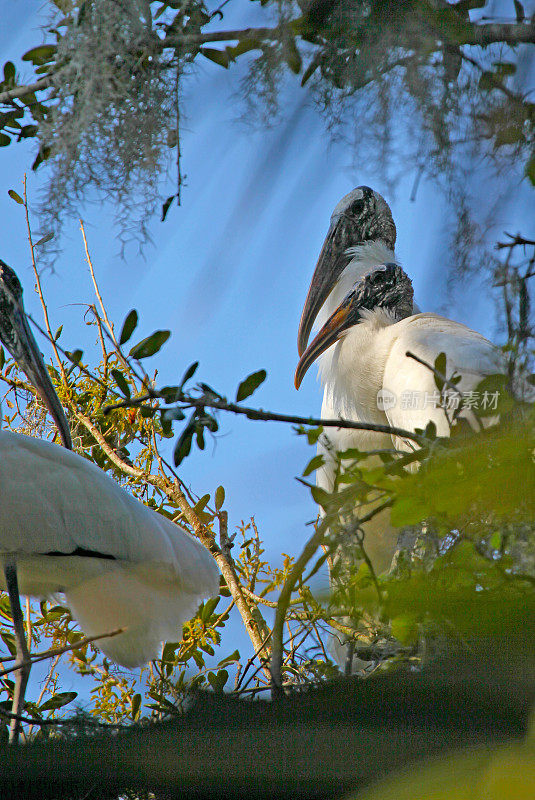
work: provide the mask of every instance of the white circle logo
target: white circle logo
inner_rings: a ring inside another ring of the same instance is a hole
[[[389,390],[384,388],[379,390],[377,394],[377,407],[379,410],[386,411],[396,406],[397,398],[396,394]]]

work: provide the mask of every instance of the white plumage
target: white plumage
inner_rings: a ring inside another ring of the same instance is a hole
[[[313,360],[318,359],[320,376],[324,387],[322,418],[342,417],[357,422],[394,426],[408,430],[424,429],[429,421],[435,422],[439,436],[449,436],[450,424],[443,409],[427,401],[423,407],[411,408],[406,395],[413,393],[422,401],[436,394],[433,371],[406,356],[408,350],[432,366],[439,353],[447,353],[446,376],[456,371],[463,376],[458,388],[461,393],[473,390],[485,375],[504,371],[504,362],[500,351],[480,334],[461,324],[434,314],[419,313],[413,302],[410,282],[396,263],[394,252],[396,233],[390,209],[382,197],[367,187],[358,187],[343,198],[332,215],[329,230],[316,267],[301,319],[298,342],[301,359],[296,375],[297,386]],[[388,509],[366,525],[366,549],[377,572],[387,570],[396,547],[398,531],[391,526]],[[377,432],[330,428],[325,434],[335,452],[355,448],[366,451],[396,447],[405,449],[414,445]],[[335,466],[328,449],[320,442],[318,451],[325,456],[325,464],[317,473],[318,484],[332,492]],[[382,295],[385,286],[372,287],[378,268],[383,272],[387,263],[392,276],[397,269],[397,295]],[[377,398],[382,390],[393,393],[397,400],[391,408],[381,408]],[[305,353],[310,331],[315,323],[321,330]],[[473,413],[467,410],[461,413],[473,422]]]
[[[218,571],[211,555],[185,531],[134,499],[96,466],[79,456],[55,445],[29,437],[0,431],[0,555],[11,555],[16,564],[20,593],[42,597],[64,594],[68,607],[86,635],[96,635],[126,626],[126,632],[112,638],[99,640],[98,646],[111,660],[128,667],[135,667],[157,656],[159,643],[167,639],[180,640],[182,623],[193,616],[201,599],[218,593]],[[96,556],[68,555],[78,548],[100,554]]]
[[[22,291],[15,273],[0,260],[0,338],[39,391],[55,419],[66,447],[7,432],[0,432],[0,558],[6,571],[0,573],[0,586],[9,588],[12,599],[19,592],[44,598],[64,594],[66,603],[86,636],[103,634],[124,626],[124,633],[98,642],[98,646],[111,660],[128,667],[138,666],[157,656],[161,641],[181,639],[182,624],[194,615],[200,601],[219,592],[218,568],[209,552],[184,530],[137,501],[95,465],[69,450],[70,436],[67,423],[36,344],[26,322],[22,304]],[[24,644],[20,642],[20,651],[24,658]]]

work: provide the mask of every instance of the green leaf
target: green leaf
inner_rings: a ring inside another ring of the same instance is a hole
[[[435,384],[440,392],[444,385],[444,380],[437,375],[437,372],[445,376],[446,376],[447,361],[445,352],[440,352],[436,358],[434,364],[434,378]]]
[[[226,47],[226,51],[231,61],[235,61],[235,59],[241,55],[254,49],[260,49],[260,42],[256,39],[252,39],[244,38],[239,40],[238,44],[235,46],[230,46]]]
[[[236,402],[240,402],[253,394],[259,386],[263,383],[267,375],[266,370],[262,369],[251,374],[245,379],[240,384],[237,391]]]
[[[141,694],[135,693],[131,699],[131,716],[134,721],[139,717],[140,710],[141,704]]]
[[[436,425],[434,421],[429,421],[425,428],[424,435],[428,439],[432,440],[436,439],[437,434],[437,430]]]
[[[218,667],[220,668],[236,662],[240,660],[240,654],[238,650],[236,650],[228,656],[218,663]]]
[[[313,59],[308,66],[305,71],[303,77],[301,81],[301,86],[304,86],[319,66],[319,62],[315,59]]]
[[[180,391],[187,381],[190,380],[196,371],[199,365],[199,361],[195,361],[197,362],[192,363],[185,372],[183,377],[180,383]]]
[[[37,241],[34,246],[36,247],[46,243],[54,238],[54,234],[51,232],[49,232],[46,234]]]
[[[24,200],[22,199],[18,193],[11,189],[9,191],[8,189],[8,194],[13,200],[19,204],[24,204]]]
[[[480,77],[479,84],[479,89],[483,91],[490,91],[496,88],[496,81],[495,77],[493,73],[489,71],[483,71]]]
[[[77,349],[73,351],[65,351],[67,356],[72,363],[78,365],[83,355],[83,350]]]
[[[4,147],[10,145],[11,143],[11,138],[6,134],[2,132],[0,132],[0,147]]]
[[[218,693],[222,693],[225,685],[228,680],[229,676],[228,672],[223,669],[216,674],[210,671],[208,672],[207,677],[210,684],[214,691]]]
[[[190,422],[182,432],[175,445],[173,453],[173,458],[175,466],[179,466],[182,462],[190,453],[192,441],[195,430],[195,426]]]
[[[38,708],[39,712],[50,710],[58,709],[68,704],[78,696],[78,692],[61,692],[54,695],[46,701]]]
[[[215,505],[216,511],[220,510],[224,503],[225,497],[225,492],[224,487],[220,485],[217,488],[215,494]]]
[[[219,596],[211,598],[205,602],[204,606],[201,611],[200,616],[203,622],[208,622],[212,616],[219,602]]]
[[[0,637],[8,649],[11,655],[16,655],[16,647],[15,638],[13,634],[5,632],[0,633]]]
[[[328,492],[321,488],[317,486],[311,486],[310,488],[312,496],[315,502],[320,505],[325,509],[327,509],[331,501],[331,496]]]
[[[123,394],[126,398],[130,398],[131,396],[130,388],[123,373],[119,370],[114,368],[110,371],[118,387]]]
[[[5,353],[4,349],[0,344],[0,370],[3,369],[5,362]]]
[[[290,37],[284,40],[284,58],[289,67],[294,74],[298,74],[300,72],[302,64],[302,59],[293,37]]]
[[[202,512],[205,507],[210,500],[210,495],[211,494],[207,493],[200,498],[195,505],[193,509],[196,514]]]
[[[317,426],[319,427],[309,429],[306,433],[308,442],[311,445],[316,444],[320,436],[323,432],[323,426]]]
[[[203,47],[198,50],[203,55],[208,59],[221,66],[227,69],[230,63],[231,58],[226,50],[220,50],[213,48]]]
[[[50,147],[41,146],[35,159],[32,165],[32,171],[35,171],[40,165],[42,163],[48,159],[50,155],[51,151]]]
[[[511,62],[499,61],[501,62],[494,62],[493,66],[495,67],[496,74],[500,77],[504,77],[511,76],[515,74],[517,69],[515,64]]]
[[[130,338],[138,323],[138,314],[136,310],[132,309],[127,315],[124,322],[122,327],[121,332],[119,339],[119,344],[122,345],[127,342]]]
[[[157,353],[169,338],[171,334],[169,330],[158,330],[132,347],[129,353],[129,356],[138,360],[144,358],[149,357]]]
[[[391,620],[391,632],[394,637],[403,644],[406,645],[414,644],[418,638],[418,627],[413,616],[409,614],[405,614],[396,617]]]
[[[25,53],[22,57],[22,60],[26,61],[30,61],[35,65],[41,65],[50,61],[51,61],[56,53],[57,49],[55,45],[46,44],[33,48]]]
[[[4,66],[3,73],[4,71],[4,83],[9,84],[13,84],[15,79],[16,73],[15,67],[12,61],[7,61]]]
[[[309,462],[302,474],[305,477],[309,475],[314,471],[318,469],[325,464],[325,460],[323,455],[315,455]]]
[[[54,336],[54,341],[58,341],[61,335],[63,327],[63,324],[59,326]]]

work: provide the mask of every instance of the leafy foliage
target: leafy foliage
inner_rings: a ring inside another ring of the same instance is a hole
[[[169,168],[174,150],[178,172],[176,191],[162,203],[161,217],[164,221],[175,198],[180,202],[180,111],[177,99],[188,74],[188,65],[200,60],[231,70],[237,61],[249,67],[249,78],[241,84],[251,115],[256,107],[266,122],[276,117],[279,85],[285,74],[301,76],[301,83],[312,91],[330,129],[358,119],[356,130],[366,132],[354,143],[361,159],[365,149],[386,174],[394,149],[391,128],[395,121],[397,142],[406,141],[405,163],[436,178],[448,176],[451,191],[459,192],[464,182],[463,161],[481,153],[501,167],[522,158],[525,177],[533,183],[533,133],[535,110],[528,88],[519,83],[524,48],[535,43],[533,23],[517,10],[516,21],[492,22],[491,0],[450,3],[344,0],[314,0],[308,4],[267,0],[259,8],[260,27],[227,32],[214,29],[214,21],[225,16],[224,6],[210,13],[202,0],[179,3],[164,1],[73,0],[67,3],[50,3],[53,18],[47,29],[47,40],[20,56],[35,72],[28,83],[22,83],[15,64],[6,62],[0,89],[0,145],[35,137],[38,147],[34,168],[48,161],[50,178],[49,228],[58,227],[63,210],[71,210],[90,184],[104,197],[114,198],[123,227],[131,216],[140,212],[143,222],[156,207],[159,189],[157,177]]]

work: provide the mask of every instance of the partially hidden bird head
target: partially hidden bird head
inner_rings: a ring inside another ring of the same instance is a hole
[[[298,390],[309,367],[323,352],[338,341],[347,330],[369,318],[367,312],[372,312],[378,309],[386,310],[393,323],[412,315],[413,311],[413,289],[411,280],[400,266],[394,263],[389,263],[376,266],[357,282],[303,353],[298,364],[295,375],[295,385]]]
[[[0,339],[18,365],[26,374],[30,382],[36,389],[55,422],[65,447],[72,449],[72,443],[68,423],[36,342],[29,327],[23,304],[21,284],[15,272],[0,259]]]
[[[382,243],[389,250],[393,252],[396,239],[396,229],[390,208],[382,196],[368,186],[361,186],[354,189],[342,198],[335,208],[331,217],[330,224],[312,279],[300,322],[298,338],[298,350],[300,355],[304,352],[314,322],[321,307],[345,269],[355,256],[355,248],[374,243]]]

